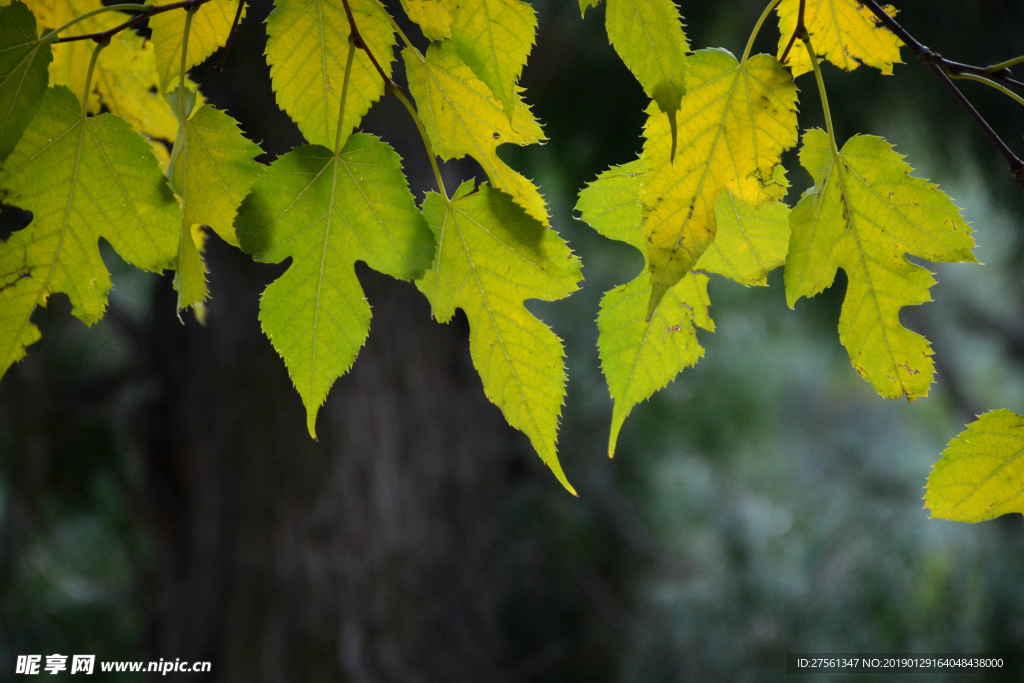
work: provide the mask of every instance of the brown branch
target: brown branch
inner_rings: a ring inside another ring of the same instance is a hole
[[[214,70],[221,73],[225,64],[228,53],[229,53],[235,32],[240,20],[240,16],[245,5],[245,0],[239,0],[235,16],[218,63]]]
[[[780,63],[785,64],[787,60],[789,53],[793,46],[798,36],[807,31],[804,23],[805,7],[806,0],[800,0],[800,3],[798,13],[798,20],[794,32],[780,58]]]
[[[384,71],[363,39],[355,22],[353,14],[348,0],[342,0],[345,9],[351,32],[353,36],[355,46],[365,52],[385,84],[386,89],[392,86],[397,88],[398,87],[388,76]]]
[[[59,38],[52,42],[57,43],[64,43],[85,40],[93,40],[98,43],[108,41],[116,34],[142,23],[152,16],[156,14],[179,9],[189,10],[209,2],[211,0],[182,0],[184,1],[154,7],[125,22],[106,31]]]
[[[982,75],[990,79],[1019,86],[1023,84],[1010,78],[1008,69],[990,75],[985,69],[946,60],[919,42],[912,36],[874,0],[857,0],[864,6],[870,10],[884,26],[900,39],[914,54],[920,61],[928,67],[957,102],[967,113],[1006,161],[1018,185],[1024,192],[1024,161],[1017,157],[949,78],[949,74],[971,73]]]

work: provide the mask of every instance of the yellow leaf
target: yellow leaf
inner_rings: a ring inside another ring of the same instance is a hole
[[[455,0],[401,0],[403,8],[408,18],[419,26],[424,36],[433,41],[437,41],[451,38],[451,27],[454,13],[458,7]]]
[[[926,269],[905,259],[908,253],[933,262],[975,262],[971,230],[951,200],[939,188],[909,174],[913,169],[881,137],[854,135],[835,156],[827,135],[816,128],[805,133],[799,160],[816,181],[789,215],[792,233],[785,275],[788,302],[791,307],[803,296],[813,296],[831,285],[840,266],[847,274],[848,282],[839,324],[840,339],[847,350],[854,368],[884,397],[915,399],[926,395],[934,373],[931,348],[925,338],[904,328],[898,319],[901,307],[930,301],[929,288],[936,282]]]
[[[309,142],[334,149],[344,74],[348,53],[349,24],[342,0],[278,0],[267,20],[268,38],[266,52],[278,103],[289,115]],[[346,103],[344,132],[341,142],[342,148],[349,134],[384,91],[384,83],[364,51],[356,49]],[[385,72],[390,76],[393,63],[394,31],[384,10],[373,0],[351,0],[350,4],[360,34]]]
[[[804,21],[816,53],[841,68],[850,71],[856,69],[861,63],[880,69],[883,74],[891,74],[895,63],[901,63],[899,48],[903,43],[886,28],[880,25],[872,12],[855,0],[806,0]],[[779,58],[789,43],[797,25],[800,0],[783,0],[778,7],[780,36]],[[796,77],[813,69],[806,50],[797,38],[789,52],[786,64],[792,69],[792,75]],[[897,11],[893,6],[885,6],[885,12],[894,17]]]
[[[548,216],[544,200],[533,183],[512,169],[498,157],[496,150],[500,144],[509,143],[525,145],[541,141],[545,138],[539,124],[517,93],[517,104],[511,121],[507,118],[501,105],[488,88],[459,57],[451,41],[430,44],[425,61],[410,48],[403,51],[411,92],[417,103],[418,111],[435,152],[445,160],[470,155],[482,165],[493,186],[506,192],[533,217],[548,225]]]
[[[797,91],[792,79],[773,56],[757,54],[742,65],[725,50],[701,50],[689,58],[691,71],[679,114],[679,149],[671,160],[671,135],[668,122],[651,107],[645,131],[644,161],[648,172],[640,194],[644,205],[650,209],[644,228],[652,289],[647,315],[649,321],[665,293],[688,273],[714,239],[716,230],[715,203],[721,191],[727,188],[739,200],[756,206],[785,194],[785,188],[771,179],[783,151],[796,144],[796,109]]]
[[[188,53],[186,61],[186,71],[204,61],[225,43],[238,6],[238,0],[213,0],[200,6],[193,18],[189,34]],[[149,19],[149,25],[152,30],[152,39],[156,47],[157,67],[163,92],[167,92],[178,86],[178,81],[181,65],[181,52],[186,14],[184,10],[159,13]],[[158,6],[171,3],[177,0],[154,0],[151,4]],[[246,14],[243,8],[242,18]]]
[[[1024,513],[1024,418],[1008,410],[995,410],[983,415],[949,443],[940,460],[934,467],[928,479],[925,507],[932,510],[932,517],[964,522],[979,522],[995,518],[1008,513]]]

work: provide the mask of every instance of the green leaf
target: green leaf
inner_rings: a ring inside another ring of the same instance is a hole
[[[442,322],[448,321],[460,307],[469,319],[471,356],[483,382],[485,395],[500,408],[510,424],[526,434],[544,462],[569,491],[575,493],[566,479],[557,458],[556,445],[558,422],[565,394],[564,346],[553,331],[524,307],[525,299],[557,300],[575,291],[581,278],[579,261],[557,234],[526,214],[509,196],[483,183],[474,193],[472,180],[465,182],[450,202],[436,193],[428,193],[422,209],[439,245],[434,266],[416,284],[432,304],[433,317]]]
[[[928,289],[936,282],[927,270],[906,260],[906,253],[934,262],[977,262],[970,249],[975,247],[970,228],[948,196],[925,180],[910,176],[912,170],[884,139],[859,134],[848,140],[839,153],[840,163],[837,167],[827,134],[817,129],[805,132],[799,160],[816,181],[790,214],[792,234],[785,275],[788,302],[791,307],[803,296],[813,296],[832,284],[838,267],[846,271],[848,282],[839,324],[840,339],[850,355],[853,366],[883,397],[915,399],[926,395],[934,373],[931,348],[925,338],[904,328],[899,321],[899,309],[931,300]]]
[[[928,479],[925,507],[931,510],[932,517],[964,522],[979,522],[995,518],[1008,513],[1024,513],[1024,418],[1008,410],[995,410],[983,415],[949,443],[940,460],[934,467]]]
[[[307,140],[312,144],[334,148],[345,68],[348,52],[349,24],[342,0],[278,0],[267,20],[268,38],[266,52],[278,103],[296,123]],[[353,63],[346,104],[342,146],[347,135],[357,126],[371,106],[384,92],[384,84],[365,52],[357,49]],[[350,5],[360,34],[385,72],[391,76],[393,63],[394,31],[384,10],[373,0],[351,0]]]
[[[430,44],[424,61],[414,51],[407,49],[403,51],[411,92],[417,103],[418,111],[435,152],[445,160],[470,155],[481,164],[493,186],[506,192],[533,217],[547,225],[548,217],[544,200],[533,183],[512,169],[498,157],[496,150],[500,144],[509,143],[525,145],[542,141],[544,137],[540,126],[525,103],[516,95],[517,104],[511,122],[505,115],[503,108],[490,91],[460,59],[452,41]]]
[[[199,7],[193,18],[189,33],[188,52],[185,69],[189,70],[202,62],[225,44],[238,7],[238,0],[212,0]],[[170,11],[154,15],[149,20],[149,26],[152,30],[152,40],[155,45],[158,72],[163,91],[168,92],[178,85],[181,62],[186,11]],[[159,6],[178,0],[154,0],[148,4]]]
[[[599,4],[601,0],[579,0],[580,8],[581,12],[581,16],[585,16],[586,10],[590,7],[595,7]]]
[[[903,43],[877,20],[872,11],[855,0],[806,0],[804,20],[815,52],[840,68],[852,71],[862,63],[879,69],[884,74],[892,74],[894,63],[901,63],[899,48]],[[782,0],[778,7],[780,36],[778,50],[780,59],[797,26],[800,0]],[[794,77],[813,70],[806,48],[797,41],[790,50],[787,60]],[[884,6],[885,11],[893,17],[898,11],[891,6]]]
[[[175,285],[179,293],[177,306],[179,310],[201,303],[207,296],[204,266],[192,233],[194,224],[208,226],[229,244],[238,245],[233,225],[238,207],[263,168],[253,160],[263,151],[242,135],[235,120],[223,112],[205,104],[187,118],[179,130],[171,156],[169,175],[172,189],[181,199],[183,211],[179,242],[178,262]],[[195,92],[186,91],[186,112],[191,112],[195,102]],[[175,108],[182,91],[177,88],[169,99]]]
[[[608,291],[603,298],[598,319],[600,356],[614,406],[608,452],[613,456],[620,429],[633,407],[667,385],[684,369],[694,364],[704,353],[696,338],[697,327],[714,332],[707,289],[708,273],[718,273],[744,284],[763,284],[767,273],[784,262],[788,245],[788,206],[773,201],[756,210],[723,190],[716,204],[718,231],[714,244],[720,247],[708,249],[698,263],[699,272],[690,272],[670,288],[651,320],[645,320],[651,285],[644,271],[626,285]],[[642,159],[606,171],[581,192],[577,207],[585,221],[604,236],[627,243],[644,252],[644,241],[641,225],[645,209],[639,196],[645,173]],[[781,171],[775,177],[784,182]]]
[[[650,108],[643,156],[648,172],[640,196],[650,211],[644,225],[652,290],[646,317],[651,318],[665,293],[691,270],[714,239],[717,227],[715,205],[721,191],[727,187],[738,200],[757,206],[785,194],[785,188],[771,178],[783,152],[797,142],[796,89],[791,77],[772,55],[756,55],[741,64],[725,50],[701,50],[690,57],[691,72],[687,79],[688,91],[682,102],[679,127],[679,148],[673,161],[671,153],[671,131],[664,118]]]
[[[478,78],[483,81],[502,104],[507,117],[511,122],[518,99],[516,85],[535,39],[537,23],[534,9],[520,0],[461,0],[451,28],[452,38],[459,56]]]
[[[358,260],[376,270],[407,281],[419,277],[430,264],[434,242],[409,190],[398,155],[388,145],[372,135],[352,134],[339,155],[321,146],[303,146],[278,158],[258,179],[239,209],[236,228],[242,249],[260,262],[277,263],[291,257],[289,269],[262,293],[259,316],[265,332],[282,358],[306,407],[308,429],[315,439],[316,415],[335,380],[351,366],[369,331],[370,309],[353,268]]]
[[[456,0],[401,0],[401,4],[409,19],[418,25],[426,38],[433,41],[448,39],[452,37],[451,27],[453,20],[453,14],[457,11],[458,7]]]
[[[683,29],[679,12],[673,0],[608,0],[606,11],[606,29],[610,42],[626,65],[639,81],[647,94],[667,116],[672,132],[672,153],[675,149],[676,113],[679,108],[681,98],[686,91],[684,79],[688,68],[686,54],[690,49]]]
[[[37,42],[36,19],[26,5],[16,0],[10,6],[0,8],[0,159],[6,157],[12,150],[40,106],[48,79],[48,66],[52,59],[50,44]]]
[[[102,318],[111,284],[97,245],[100,238],[106,239],[124,260],[146,270],[159,271],[173,262],[180,219],[178,207],[148,143],[123,120],[109,113],[85,119],[76,96],[63,86],[46,90],[40,109],[0,171],[0,194],[6,202],[32,212],[34,220],[0,246],[0,375],[24,356],[26,347],[39,339],[39,331],[29,320],[36,307],[45,304],[52,293],[65,292],[71,300],[73,314],[89,325]]]

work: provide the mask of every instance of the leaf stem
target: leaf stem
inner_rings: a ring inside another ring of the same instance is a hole
[[[752,49],[755,40],[764,23],[767,19],[771,11],[775,9],[782,0],[773,0],[765,9],[757,21],[744,50],[740,63],[744,64],[747,60]]]
[[[988,78],[968,73],[950,74],[950,78],[957,79],[971,80],[985,84],[1001,92],[1011,98],[1015,100],[1022,105],[1024,105],[1024,98],[998,83]]]
[[[185,125],[186,118],[185,105],[186,93],[185,82],[185,78],[187,67],[187,52],[190,29],[193,18],[198,7],[190,7],[187,11],[185,21],[182,40],[179,80],[178,106],[179,114],[179,120]]]
[[[1019,64],[1024,64],[1024,55],[1005,61],[985,68],[988,73],[993,74],[1004,70],[1008,70],[1012,67]]]
[[[422,55],[419,51],[411,42],[393,16],[387,10],[380,0],[374,0],[377,5],[381,10],[388,17],[389,21],[404,43],[406,47],[412,49],[420,58],[422,62],[424,59]]]
[[[838,162],[838,148],[834,131],[832,119],[828,102],[827,95],[821,70],[811,44],[809,35],[805,35],[800,37],[811,59],[819,92],[828,134],[831,144],[833,155],[837,157],[836,161]]]
[[[87,117],[88,109],[89,97],[91,90],[91,83],[95,67],[100,51],[109,45],[109,38],[106,41],[98,42],[92,53],[89,64],[85,81],[85,86],[83,94],[82,117],[83,124]]]
[[[335,156],[341,154],[341,142],[344,125],[344,115],[346,107],[347,94],[351,75],[355,52],[356,51],[354,33],[350,32],[348,39],[348,43],[349,47],[340,99],[340,104],[335,144]]]
[[[393,83],[388,83],[386,87],[389,93],[401,102],[410,114],[421,136],[433,169],[438,186],[439,191],[446,202],[450,203],[450,200],[446,192],[440,170],[437,162],[435,153],[424,126],[415,108],[400,87]]]

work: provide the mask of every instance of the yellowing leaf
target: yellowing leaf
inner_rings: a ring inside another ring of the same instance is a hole
[[[178,310],[201,303],[207,296],[205,272],[192,226],[203,225],[210,227],[229,244],[238,245],[233,225],[237,209],[263,167],[253,160],[262,150],[242,135],[235,120],[223,112],[205,104],[187,117],[179,129],[171,157],[169,176],[172,188],[181,199],[183,211],[179,240],[178,261],[175,285],[179,293]],[[172,101],[176,103],[181,93],[177,90]],[[191,103],[185,112],[192,109]],[[194,104],[194,93],[190,99]]]
[[[335,380],[350,368],[369,331],[370,309],[353,268],[358,260],[376,270],[407,281],[420,276],[430,263],[435,243],[409,191],[398,155],[387,144],[368,134],[353,134],[339,154],[320,146],[299,147],[277,159],[259,178],[239,209],[236,228],[242,249],[260,262],[277,263],[291,257],[289,269],[262,293],[259,316],[265,332],[283,359],[307,410],[307,427],[314,437],[317,413]]]
[[[349,23],[341,0],[278,0],[267,20],[268,38],[266,52],[278,103],[296,123],[307,140],[312,144],[334,148],[345,67],[348,54]],[[371,106],[384,92],[384,83],[363,50],[356,50],[346,102],[343,144],[350,131],[357,126]],[[385,72],[390,76],[393,63],[394,31],[386,14],[374,0],[351,0],[350,4],[360,34]]]
[[[647,94],[668,117],[672,133],[672,151],[675,147],[675,124],[681,98],[686,91],[684,80],[687,69],[686,53],[690,50],[674,0],[608,0],[606,8],[606,30],[611,43],[626,65],[637,78]]]
[[[424,36],[433,41],[437,41],[451,38],[451,26],[453,19],[453,13],[457,10],[458,6],[455,0],[402,0],[402,6],[408,18],[419,26]]]
[[[1024,419],[1008,410],[995,410],[981,416],[950,442],[941,459],[934,467],[928,479],[925,507],[931,510],[932,517],[964,522],[979,522],[995,518],[1008,513],[1024,513]]]
[[[0,8],[0,160],[9,154],[39,108],[48,79],[47,68],[52,59],[50,45],[37,43],[36,19],[26,5],[15,0],[10,6]]]
[[[585,16],[585,12],[589,7],[596,6],[600,3],[600,0],[579,0],[580,7],[581,11],[581,16]]]
[[[223,45],[226,41],[238,7],[238,0],[212,0],[200,6],[193,17],[189,35],[186,71],[201,63]],[[157,69],[164,93],[178,86],[181,62],[186,12],[181,10],[160,13],[151,17],[149,23],[156,48]],[[149,3],[158,6],[168,4],[177,0],[153,0]]]
[[[708,249],[698,263],[698,272],[690,272],[669,289],[651,320],[645,320],[651,286],[644,270],[629,283],[605,293],[598,318],[600,358],[614,404],[608,451],[612,457],[621,427],[634,406],[660,390],[704,354],[696,339],[697,327],[714,332],[714,325],[709,315],[708,273],[717,272],[745,284],[763,284],[767,273],[784,262],[788,243],[788,207],[778,202],[768,203],[758,210],[734,199],[727,190],[721,192],[716,207],[719,228],[715,241],[722,250]],[[641,186],[645,175],[642,159],[606,171],[581,192],[577,207],[585,221],[604,236],[627,243],[643,251]]]
[[[883,397],[915,399],[926,395],[933,376],[932,352],[927,340],[901,326],[898,313],[902,307],[930,301],[929,288],[936,282],[927,270],[906,260],[908,253],[933,262],[975,262],[971,230],[947,195],[925,180],[908,175],[913,169],[880,137],[856,135],[844,144],[836,163],[827,134],[817,129],[805,133],[799,160],[814,178],[815,185],[807,191],[790,216],[792,234],[785,276],[788,303],[792,307],[801,296],[813,296],[832,284],[838,267],[846,271],[848,282],[839,324],[840,339],[850,355],[853,366]]]
[[[548,220],[546,206],[536,186],[530,181],[512,169],[497,156],[496,149],[500,144],[509,143],[524,145],[538,142],[544,139],[540,125],[518,95],[511,122],[505,115],[503,108],[490,91],[459,58],[451,40],[430,45],[424,62],[414,51],[407,49],[403,51],[411,94],[416,100],[418,111],[435,152],[445,159],[458,158],[468,154],[479,162],[487,174],[493,186],[506,192],[532,216],[547,226]]]
[[[119,117],[107,114],[86,119],[75,96],[65,87],[47,89],[40,109],[0,171],[0,194],[9,203],[33,212],[33,221],[0,245],[0,375],[25,355],[25,348],[41,336],[29,318],[37,306],[45,305],[50,295],[61,291],[69,296],[75,315],[88,325],[96,322],[103,314],[111,284],[97,245],[100,238],[107,240],[123,259],[143,269],[159,271],[173,262],[179,218],[178,208],[148,144]]]
[[[575,493],[566,479],[557,458],[556,445],[558,422],[565,393],[565,374],[562,343],[554,333],[523,306],[526,299],[557,300],[576,290],[580,277],[580,264],[557,234],[526,214],[509,196],[483,183],[475,193],[472,180],[465,182],[450,203],[437,193],[428,193],[422,210],[439,244],[434,265],[416,284],[432,304],[433,317],[442,322],[448,321],[460,307],[469,319],[471,356],[483,382],[485,395],[500,408],[510,424],[525,433],[543,460],[568,490]]]
[[[886,28],[880,25],[872,12],[855,0],[806,0],[804,20],[815,52],[842,69],[855,70],[860,63],[880,69],[883,74],[891,74],[895,63],[901,63],[899,48],[903,43]],[[780,59],[797,27],[800,0],[782,0],[778,7],[780,36],[778,52]],[[793,76],[796,77],[813,69],[806,50],[797,38],[789,52],[786,65],[791,67]],[[886,12],[894,17],[897,10],[891,6],[885,6]]]
[[[757,54],[742,65],[725,50],[702,50],[690,57],[691,73],[680,113],[678,151],[672,161],[669,125],[651,109],[645,132],[644,160],[648,171],[641,193],[642,202],[651,210],[644,224],[652,289],[647,315],[650,320],[665,293],[689,272],[714,239],[716,229],[715,203],[722,189],[728,189],[739,200],[756,205],[783,195],[785,190],[771,179],[783,151],[796,144],[796,89],[790,76],[773,56]]]
[[[522,0],[461,0],[451,28],[452,39],[460,59],[488,86],[495,97],[502,103],[506,115],[511,121],[518,99],[516,85],[535,38],[537,22],[534,10]]]

